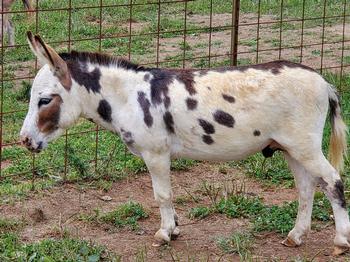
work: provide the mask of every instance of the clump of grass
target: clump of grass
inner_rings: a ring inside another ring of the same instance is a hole
[[[195,207],[190,209],[189,216],[192,219],[196,218],[201,219],[205,218],[206,217],[210,214],[212,213],[212,212],[211,208],[203,206],[199,206],[201,207]]]
[[[226,253],[232,253],[237,254],[240,256],[240,260],[243,261],[251,261],[252,259],[252,255],[251,250],[253,243],[253,236],[248,232],[236,232],[234,233],[228,237],[221,237],[216,240],[217,245]]]
[[[240,193],[233,193],[228,196],[223,196],[215,202],[211,202],[210,206],[200,206],[189,209],[189,217],[192,219],[202,219],[212,214],[218,213],[223,214],[231,218],[246,218],[250,220],[253,225],[252,230],[257,232],[266,231],[272,231],[283,234],[286,234],[293,228],[297,214],[298,206],[298,202],[296,201],[285,203],[279,206],[277,205],[265,205],[259,198],[248,196],[244,192]],[[331,207],[330,203],[321,193],[317,193],[315,196],[314,206],[312,215],[313,219],[320,221],[330,221]]]
[[[188,171],[190,167],[194,166],[196,162],[196,161],[190,159],[186,159],[180,158],[181,159],[177,159],[171,162],[171,170],[182,171]]]
[[[18,229],[24,225],[24,223],[23,221],[19,221],[14,219],[0,218],[0,234],[2,234],[18,230]]]
[[[61,239],[49,239],[34,243],[26,244],[20,241],[17,235],[11,234],[4,234],[0,236],[0,261],[55,261],[59,262],[68,261],[87,261],[91,262],[104,261],[121,261],[120,257],[114,255],[107,252],[105,248],[101,246],[97,246],[89,242],[80,240],[67,238]]]
[[[227,199],[222,198],[215,207],[216,212],[220,213],[225,214],[229,217],[234,218],[242,217],[244,218],[248,218],[254,216],[259,213],[264,209],[264,206],[260,199],[255,197],[248,197],[244,195],[240,194],[239,194],[231,196]]]
[[[275,205],[271,206],[266,206],[257,213],[253,218],[253,227],[255,231],[273,231],[284,234],[288,233],[293,227],[297,212],[297,202],[293,202],[284,204],[285,205],[279,206]]]
[[[140,219],[147,218],[149,214],[145,210],[141,204],[131,201],[130,201],[116,207],[113,211],[101,214],[99,210],[97,209],[94,210],[94,214],[90,215],[85,214],[81,214],[78,219],[100,224],[103,223],[111,224],[118,228],[122,228],[126,227],[132,230],[136,230],[140,228],[138,222]]]
[[[16,99],[22,101],[26,102],[29,101],[30,96],[31,84],[27,81],[22,81],[22,86],[20,90],[16,91],[16,96],[15,94]]]
[[[114,210],[105,214],[104,214],[99,218],[104,222],[111,223],[117,227],[120,228],[124,227],[128,227],[133,230],[135,230],[139,228],[137,221],[143,218],[147,218],[149,216],[148,215],[144,209],[141,204],[130,201],[126,203],[119,206]]]
[[[275,152],[272,158],[266,158],[261,154],[257,154],[250,157],[237,163],[230,163],[235,167],[243,168],[244,171],[250,176],[256,178],[261,181],[268,185],[282,185],[287,188],[290,188],[294,186],[294,179],[281,152]]]

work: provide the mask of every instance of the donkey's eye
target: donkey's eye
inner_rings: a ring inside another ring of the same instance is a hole
[[[42,105],[46,105],[50,103],[52,99],[50,98],[41,98],[39,101],[38,105],[39,109]]]

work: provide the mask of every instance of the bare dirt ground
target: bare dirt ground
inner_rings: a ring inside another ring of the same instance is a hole
[[[218,237],[228,236],[234,232],[243,230],[249,226],[249,221],[244,219],[230,219],[222,215],[212,215],[202,220],[192,220],[188,218],[188,212],[191,207],[201,204],[209,204],[209,199],[203,196],[198,204],[189,201],[184,204],[175,204],[178,215],[181,233],[177,240],[171,242],[170,246],[158,248],[152,247],[153,235],[158,230],[160,217],[158,208],[153,198],[150,175],[145,174],[126,180],[114,183],[109,192],[67,184],[33,195],[22,201],[9,205],[1,205],[0,211],[5,217],[25,220],[27,224],[18,232],[23,241],[32,242],[51,237],[59,237],[64,234],[92,241],[95,243],[104,245],[111,251],[122,256],[124,261],[132,261],[141,251],[148,261],[186,261],[191,259],[195,261],[239,261],[239,256],[235,254],[225,254],[215,244]],[[244,183],[245,193],[258,196],[267,204],[281,204],[286,201],[297,200],[296,190],[273,187],[265,187],[253,179],[245,177],[238,171],[233,169],[227,169],[225,174],[220,173],[217,165],[205,163],[196,166],[185,172],[173,172],[172,177],[175,199],[181,196],[185,198],[199,191],[204,180],[210,183],[225,183],[225,181],[234,181],[238,184]],[[297,248],[288,248],[281,245],[282,236],[272,232],[256,235],[255,242],[253,248],[254,258],[259,261],[266,260],[294,261],[296,259],[315,259],[312,261],[329,261],[334,258],[330,256],[334,231],[333,225],[325,226],[320,230],[311,232],[303,245]],[[140,202],[149,211],[149,217],[140,222],[141,230],[133,231],[125,229],[118,230],[107,225],[98,225],[78,220],[78,215],[83,213],[87,214],[92,213],[94,209],[98,208],[105,212],[128,200]],[[104,201],[100,198],[106,195],[110,196],[112,201]]]

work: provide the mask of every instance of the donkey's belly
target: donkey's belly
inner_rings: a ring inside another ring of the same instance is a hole
[[[250,141],[238,140],[234,141],[233,137],[231,142],[226,139],[218,139],[209,145],[204,145],[200,143],[194,142],[198,139],[194,139],[194,141],[183,141],[180,139],[175,139],[172,148],[172,157],[175,158],[183,157],[184,158],[188,158],[196,160],[221,161],[240,160],[245,158],[250,155],[260,152],[263,148],[267,146],[271,141],[267,139],[260,139],[257,141]]]

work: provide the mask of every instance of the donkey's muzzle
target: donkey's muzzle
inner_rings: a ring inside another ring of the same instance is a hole
[[[22,145],[24,146],[30,151],[35,153],[39,153],[42,149],[43,143],[41,142],[36,143],[33,139],[27,136],[23,135],[21,135],[20,140]]]

